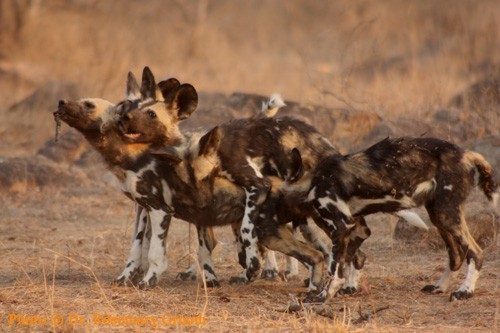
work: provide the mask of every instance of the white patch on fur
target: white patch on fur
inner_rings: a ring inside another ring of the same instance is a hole
[[[451,183],[450,185],[446,185],[442,188],[445,190],[451,191],[453,190],[453,186]]]
[[[363,209],[368,206],[374,204],[385,204],[397,202],[403,207],[408,208],[412,208],[416,206],[415,202],[411,198],[407,196],[403,196],[401,199],[397,200],[388,195],[383,198],[375,199],[365,199],[357,197],[351,197],[348,203],[351,210],[354,215],[358,213]]]
[[[454,272],[450,270],[449,265],[447,265],[447,267],[445,271],[438,282],[434,286],[438,288],[436,289],[441,292],[446,292],[447,288],[448,289],[452,279],[455,277],[458,272],[456,271]]]
[[[211,254],[208,248],[207,247],[207,241],[206,239],[201,243],[204,245],[199,245],[198,252],[198,260],[199,264],[202,269],[205,276],[206,281],[216,281],[217,277],[213,274],[207,270],[205,269],[205,265],[207,265],[212,268],[212,271],[215,272],[214,265]]]
[[[265,258],[264,266],[264,270],[273,270],[278,271],[278,267],[276,259],[275,252],[273,251],[267,251],[267,254]]]
[[[330,197],[326,197],[320,198],[317,199],[321,206],[321,208],[328,208],[328,205],[331,204],[335,206],[341,213],[350,218],[351,214],[349,207],[346,202],[340,199],[336,195],[336,200],[331,199]]]
[[[161,181],[163,192],[163,198],[165,202],[168,206],[172,206],[172,192],[168,184],[165,180],[162,179]]]
[[[122,184],[122,191],[130,193],[135,199],[137,197],[136,186],[137,182],[139,181],[139,177],[138,176],[135,172],[128,170],[126,171],[125,172],[125,179],[123,183]]]
[[[432,179],[418,184],[415,189],[415,190],[412,195],[413,198],[417,196],[419,196],[434,190],[434,189],[436,185],[437,184],[435,179],[433,177]]]
[[[492,195],[491,206],[495,208],[497,207],[499,195],[498,193],[493,193]]]
[[[249,198],[252,193],[257,189],[252,186],[248,192],[245,188],[246,199],[246,203],[243,220],[240,228],[241,236],[243,241],[248,240],[250,245],[245,248],[246,257],[246,261],[247,267],[250,267],[251,261],[252,258],[257,257],[257,239],[252,237],[252,232],[255,227],[250,221],[250,215],[252,211],[256,209],[255,204],[253,207],[249,207],[249,202],[250,202]],[[245,228],[249,230],[249,233],[244,233],[242,232]]]
[[[146,171],[153,171],[153,172],[156,176],[156,172],[155,168],[156,162],[153,160],[147,165],[143,168],[138,171],[138,173],[141,177]]]
[[[127,265],[117,279],[118,280],[131,278],[131,274],[139,267],[143,268],[142,261],[142,245],[144,236],[143,238],[137,239],[137,235],[142,232],[143,236],[145,233],[147,223],[144,222],[144,218],[147,214],[146,210],[138,207],[137,205],[136,209],[141,209],[140,213],[136,214],[135,229],[129,254],[127,261]]]
[[[296,277],[299,275],[299,269],[298,265],[299,261],[293,257],[289,256],[287,256],[286,259],[286,269],[287,275],[285,276],[289,279]]]
[[[345,283],[345,278],[340,278],[338,274],[338,264],[337,267],[334,273],[331,278],[330,284],[328,288],[327,297],[329,298],[334,297],[337,292]]]
[[[274,160],[270,158],[269,163],[274,171],[276,172],[279,178],[283,179],[282,175],[279,170]]]
[[[90,118],[94,120],[101,119],[103,124],[104,124],[115,118],[114,117],[115,111],[115,105],[112,103],[106,100],[98,98],[87,98],[77,101],[81,105],[86,102],[91,102],[94,106],[93,113],[89,114]]]
[[[226,170],[223,170],[219,171],[218,175],[222,177],[224,177],[228,180],[232,182],[234,182],[234,179],[230,173],[229,174]]]
[[[270,97],[270,98],[267,102],[263,102],[262,106],[261,111],[265,116],[269,118],[274,117],[280,108],[286,105],[281,97],[278,93],[273,93]]]
[[[358,290],[359,283],[361,276],[361,270],[356,269],[352,263],[348,264],[350,265],[346,265],[346,282],[344,286],[344,288],[354,288]]]
[[[162,246],[162,240],[158,236],[164,231],[160,226],[166,214],[163,210],[151,210],[149,215],[151,223],[152,234],[151,238],[150,249],[148,254],[148,258],[149,266],[148,271],[144,277],[142,281],[145,285],[149,285],[149,280],[155,275],[158,282],[160,276],[167,268],[167,258],[164,252],[164,248]]]
[[[308,194],[307,199],[306,201],[309,202],[315,199],[316,195],[316,186],[314,186],[310,191]]]
[[[397,212],[394,214],[402,218],[411,225],[425,230],[429,230],[428,226],[425,223],[420,217],[419,215],[414,212],[407,210],[402,210]]]
[[[262,159],[261,157],[253,158],[253,159],[250,157],[248,155],[246,159],[248,164],[254,171],[256,176],[260,178],[263,178],[263,176],[260,170],[262,166]]]
[[[306,266],[308,269],[309,275],[309,283],[308,290],[309,292],[318,290],[317,289],[317,285],[316,287],[313,283],[313,266],[307,265]]]
[[[459,292],[468,292],[473,293],[475,289],[475,285],[477,280],[479,277],[479,272],[476,268],[474,260],[470,260],[470,264],[467,265],[466,276],[464,281],[456,291]]]

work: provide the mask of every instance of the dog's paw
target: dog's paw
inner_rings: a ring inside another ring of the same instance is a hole
[[[440,287],[433,285],[425,285],[421,290],[422,292],[434,294],[439,294],[444,292],[440,289]]]
[[[267,270],[263,270],[261,274],[261,278],[267,280],[274,281],[278,278],[279,274],[277,270],[275,269],[265,269]]]

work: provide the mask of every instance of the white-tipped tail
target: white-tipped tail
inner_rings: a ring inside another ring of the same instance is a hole
[[[394,214],[402,218],[406,221],[411,225],[422,229],[427,230],[429,229],[425,222],[421,219],[419,215],[414,212],[407,210],[402,210],[397,212]]]
[[[269,118],[274,117],[280,108],[286,105],[283,100],[279,93],[273,93],[267,102],[263,102],[261,112],[264,116]]]

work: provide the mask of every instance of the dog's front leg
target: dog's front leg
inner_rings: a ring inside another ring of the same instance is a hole
[[[167,236],[172,216],[164,210],[158,209],[151,209],[148,211],[151,224],[151,238],[148,256],[149,267],[147,273],[139,284],[140,288],[154,287],[158,281],[160,276],[167,268],[167,262],[165,250],[165,240]]]
[[[116,279],[114,282],[118,285],[126,285],[129,280],[132,284],[136,284],[142,272],[142,259],[143,243],[145,236],[145,232],[147,224],[147,211],[140,206],[136,204],[136,208],[135,227],[131,247],[125,268],[122,272]]]

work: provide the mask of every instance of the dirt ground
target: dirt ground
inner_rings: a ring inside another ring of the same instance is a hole
[[[206,331],[309,331],[313,332],[344,331],[461,331],[498,331],[500,323],[500,258],[497,241],[486,253],[486,259],[475,295],[471,300],[450,303],[447,295],[427,295],[419,291],[425,284],[435,281],[443,270],[446,257],[444,247],[434,248],[424,241],[409,243],[394,240],[392,234],[396,219],[386,215],[375,216],[368,221],[374,233],[363,247],[368,256],[361,292],[355,295],[337,297],[322,307],[317,306],[290,313],[285,310],[305,289],[300,281],[271,281],[259,280],[244,286],[229,285],[228,279],[239,272],[235,247],[229,228],[216,229],[216,236],[219,242],[214,252],[214,259],[222,287],[206,290],[196,281],[181,281],[176,279],[176,273],[188,267],[195,253],[194,228],[189,232],[188,224],[179,220],[172,224],[168,239],[169,269],[155,289],[142,291],[131,287],[115,287],[110,284],[124,267],[133,225],[133,208],[127,198],[116,191],[106,187],[76,188],[54,191],[25,193],[4,198],[1,204],[0,244],[3,254],[0,260],[0,326],[2,331],[52,331],[56,332],[149,331],[152,324],[132,321],[152,317],[157,318],[155,330]],[[121,318],[129,322],[106,321],[106,315],[116,319]],[[306,270],[301,266],[301,280],[307,276]],[[453,287],[463,278],[463,271]],[[284,267],[284,259],[280,257],[279,263]]]
[[[193,84],[200,94],[200,105],[186,127],[212,126],[227,119],[250,114],[261,104],[249,94],[268,95],[276,90],[289,102],[286,113],[312,123],[344,152],[355,151],[389,135],[433,135],[483,153],[499,173],[500,163],[500,23],[500,3],[494,0],[390,1],[263,1],[201,0],[186,2],[174,0],[151,0],[147,2],[79,0],[62,1],[1,0],[0,5],[0,259],[0,332],[146,332],[150,331],[281,332],[489,332],[500,331],[500,222],[498,208],[488,208],[485,197],[474,192],[466,209],[471,216],[486,210],[485,232],[492,237],[485,249],[485,261],[473,299],[449,303],[448,294],[426,295],[419,290],[425,285],[436,281],[445,268],[446,250],[435,234],[411,232],[407,240],[393,237],[397,218],[381,214],[368,217],[373,234],[362,247],[368,257],[359,294],[336,297],[325,305],[296,306],[307,272],[302,266],[300,279],[289,281],[258,281],[242,286],[228,285],[229,278],[239,273],[236,250],[229,228],[216,229],[218,244],[213,254],[221,288],[205,289],[199,281],[179,281],[175,276],[195,261],[196,230],[180,220],[172,224],[167,240],[169,269],[151,291],[111,285],[122,270],[129,251],[134,215],[132,203],[117,189],[115,180],[80,137],[63,126],[61,142],[54,144],[53,112],[58,100],[98,96],[114,101],[122,99],[127,71],[137,74],[148,64],[159,80],[173,76]],[[464,267],[450,288],[456,288],[464,277]]]

